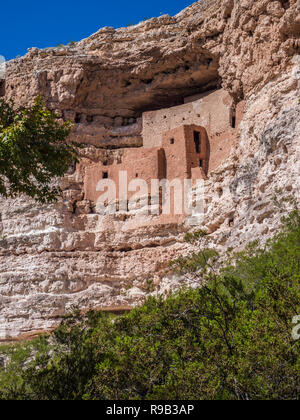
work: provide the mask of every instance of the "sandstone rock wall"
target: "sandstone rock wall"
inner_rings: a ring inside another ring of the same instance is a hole
[[[104,28],[75,46],[42,50],[31,49],[27,55],[8,64],[5,91],[6,99],[13,98],[17,104],[28,105],[38,93],[42,93],[49,106],[74,121],[75,127],[71,137],[87,144],[81,152],[82,161],[99,162],[121,154],[125,148],[142,146],[142,113],[183,104],[186,97],[222,87],[231,95],[233,103],[243,102],[242,119],[239,123],[237,141],[228,158],[212,172],[205,182],[205,216],[198,228],[207,229],[209,244],[222,252],[229,247],[239,249],[255,238],[266,239],[278,229],[281,216],[292,207],[291,198],[299,201],[300,93],[300,2],[296,0],[285,1],[257,0],[214,0],[197,2],[174,17],[162,16],[125,29]],[[8,339],[55,327],[62,314],[75,304],[83,309],[99,307],[120,310],[141,302],[149,293],[164,293],[181,285],[184,280],[165,274],[168,260],[190,251],[190,246],[184,242],[185,232],[190,229],[185,220],[167,223],[154,218],[146,221],[134,214],[125,221],[109,216],[101,216],[93,211],[92,204],[85,196],[83,173],[79,170],[71,171],[62,181],[63,199],[53,206],[40,206],[24,197],[0,201],[0,338]]]
[[[231,112],[234,106],[232,99],[228,93],[222,89],[215,90],[217,91],[208,92],[200,98],[184,104],[169,108],[146,112],[142,115],[143,129],[142,134],[144,147],[161,147],[163,135],[168,131],[187,124],[195,124],[206,127],[209,136],[211,137],[224,132],[227,132],[230,126],[230,118]],[[183,101],[186,102],[186,97]]]

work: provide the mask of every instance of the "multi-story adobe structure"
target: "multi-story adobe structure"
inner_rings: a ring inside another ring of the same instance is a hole
[[[185,99],[185,103],[179,106],[143,113],[142,117],[143,123],[143,147],[127,148],[123,150],[122,156],[112,160],[108,159],[82,168],[84,173],[84,180],[85,198],[95,203],[104,192],[97,190],[97,185],[100,179],[108,179],[114,181],[119,197],[120,175],[126,171],[128,184],[136,178],[146,181],[150,192],[151,180],[156,179],[160,180],[165,179],[169,181],[189,179],[193,181],[200,179],[207,179],[212,171],[216,169],[228,156],[235,142],[237,127],[241,118],[242,110],[242,104],[234,105],[230,97],[224,90],[220,89]],[[134,193],[129,191],[128,198]]]

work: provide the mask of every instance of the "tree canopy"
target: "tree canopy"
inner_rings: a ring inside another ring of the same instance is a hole
[[[41,202],[48,202],[55,201],[60,191],[54,182],[55,178],[63,176],[67,171],[72,163],[77,160],[76,147],[71,143],[66,141],[71,129],[71,122],[60,122],[60,116],[48,109],[44,104],[40,96],[38,97],[31,108],[15,108],[12,102],[0,101],[0,194],[5,197],[14,197],[20,194],[24,194]]]

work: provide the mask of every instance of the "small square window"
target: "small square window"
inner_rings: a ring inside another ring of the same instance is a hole
[[[108,179],[108,172],[103,172],[103,179]]]
[[[231,109],[231,113],[230,117],[231,119],[230,123],[232,128],[235,129],[236,127],[236,109],[234,108]]]
[[[175,143],[175,139],[173,138],[171,139],[170,140],[170,144],[174,144]]]

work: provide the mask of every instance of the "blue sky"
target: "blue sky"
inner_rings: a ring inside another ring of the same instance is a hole
[[[29,47],[35,47],[42,48],[56,46],[61,43],[66,44],[71,40],[77,41],[88,36],[104,26],[112,26],[116,28],[126,26],[131,23],[137,23],[148,18],[165,14],[174,15],[189,5],[193,3],[193,0],[152,0],[148,1],[142,0],[135,0],[123,1],[119,0],[109,1],[72,0],[28,1],[13,1],[3,0],[0,7],[0,55],[5,56],[7,60],[14,58],[19,55],[24,55]]]

